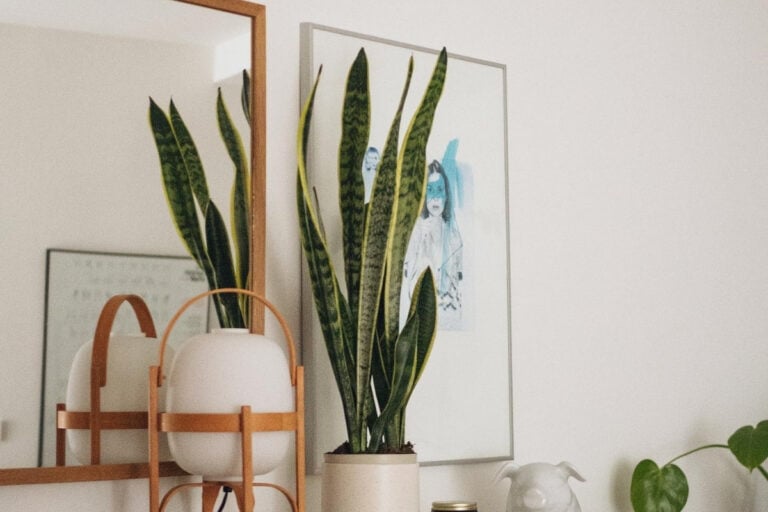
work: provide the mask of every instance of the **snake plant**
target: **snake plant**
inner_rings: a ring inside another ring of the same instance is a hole
[[[338,175],[346,297],[341,288],[318,212],[312,203],[306,168],[306,153],[312,108],[320,77],[320,72],[301,113],[297,144],[298,161],[297,202],[302,246],[309,270],[315,307],[342,402],[348,438],[346,451],[353,453],[402,451],[405,446],[405,408],[424,369],[435,337],[437,310],[435,284],[429,267],[418,279],[404,325],[399,325],[403,264],[410,235],[423,203],[426,189],[426,146],[446,76],[447,56],[445,49],[440,53],[423,97],[411,120],[401,146],[399,142],[399,128],[413,70],[413,58],[409,63],[404,89],[388,135],[377,171],[369,204],[364,204],[364,187],[361,169],[370,131],[370,100],[367,56],[362,48],[349,70],[343,106]]]
[[[175,226],[188,251],[204,272],[210,289],[225,288],[248,288],[250,272],[250,175],[248,161],[241,137],[230,116],[219,88],[216,103],[216,110],[219,132],[234,166],[234,175],[231,199],[232,248],[226,224],[220,210],[210,197],[204,168],[193,139],[172,99],[167,114],[150,97],[149,120],[159,157],[165,194]],[[223,327],[246,327],[248,320],[248,300],[233,294],[221,294],[213,298],[219,324]],[[246,119],[250,125],[250,78],[244,70],[241,102]]]

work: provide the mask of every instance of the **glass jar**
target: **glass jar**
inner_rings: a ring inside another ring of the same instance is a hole
[[[478,512],[477,506],[476,502],[460,501],[441,501],[432,503],[432,512]]]

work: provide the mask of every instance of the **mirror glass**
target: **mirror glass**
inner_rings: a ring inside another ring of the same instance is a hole
[[[148,255],[186,255],[171,221],[162,189],[158,159],[148,121],[149,96],[165,109],[172,96],[198,145],[215,201],[227,209],[233,169],[218,133],[215,114],[216,91],[219,86],[248,148],[248,129],[240,108],[241,71],[249,66],[250,18],[169,0],[0,0],[0,191],[0,235],[3,250],[0,337],[0,468],[38,465],[44,342],[46,251],[50,248]],[[94,301],[97,316],[106,298]],[[43,465],[53,464],[52,454],[44,456]]]

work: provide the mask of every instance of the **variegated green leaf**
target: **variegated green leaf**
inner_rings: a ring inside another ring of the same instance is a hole
[[[412,299],[409,315],[419,316],[419,333],[417,341],[416,368],[414,387],[422,375],[432,349],[437,330],[437,290],[431,268],[427,267],[419,278],[414,288],[413,301]]]
[[[181,153],[189,182],[201,212],[206,210],[209,200],[209,192],[203,166],[197,149],[192,137],[185,124],[173,101],[170,102],[169,110],[171,125]]]
[[[404,409],[413,386],[416,374],[417,351],[419,331],[419,315],[412,315],[408,319],[395,344],[394,357],[392,372],[392,384],[389,397],[371,431],[368,451],[376,453],[383,439],[384,428],[392,421],[393,417]]]
[[[357,330],[358,350],[357,385],[358,389],[371,381],[371,364],[374,334],[379,310],[378,301],[381,295],[390,242],[389,236],[398,195],[397,188],[399,179],[395,156],[397,152],[400,120],[410,84],[413,67],[411,61],[400,101],[385,144],[380,165],[376,174],[367,213],[362,250],[362,263],[360,289],[360,307]],[[392,341],[384,339],[384,350],[392,351]],[[358,398],[358,411],[367,398],[361,394]]]
[[[346,303],[340,291],[337,279],[324,242],[316,226],[311,220],[311,213],[302,193],[298,190],[298,197],[300,213],[300,230],[302,245],[307,262],[315,306],[333,371],[342,401],[350,444],[357,447],[363,442],[360,438],[360,429],[357,423],[356,398],[354,376],[354,360],[350,359],[349,341],[345,335],[348,330],[345,326],[345,320],[349,315],[343,314],[347,308]]]
[[[251,81],[248,72],[244,69],[242,73],[241,106],[248,125],[252,130],[251,113]],[[242,269],[240,277],[241,283],[240,288],[251,289],[250,272],[250,256],[248,259],[248,268]],[[243,313],[246,318],[250,318],[250,301],[248,297],[242,296],[240,298]],[[246,201],[250,203],[251,199],[250,178],[250,174],[248,171],[248,187],[245,192],[246,196]],[[248,237],[247,242],[249,246],[249,255],[250,253],[250,235],[251,231],[249,226],[248,233]],[[250,227],[250,217],[247,217],[247,222]]]
[[[244,69],[242,73],[241,105],[244,115],[249,127],[252,129],[251,114],[251,81],[248,72]],[[240,274],[241,288],[251,289],[250,272],[250,257],[246,268],[242,268]],[[243,312],[246,318],[250,318],[250,300],[246,296],[241,296],[240,299]],[[250,185],[246,190],[246,201],[251,202]],[[246,242],[248,245],[250,254],[250,235],[251,231],[249,227],[248,232],[249,237]],[[250,179],[250,175],[248,172],[248,179]]]
[[[248,72],[244,69],[242,73],[243,82],[242,86],[241,95],[241,104],[244,115],[250,127],[252,125],[251,120],[251,81]]]
[[[326,243],[322,235],[317,214],[312,205],[306,173],[306,149],[313,102],[320,74],[303,109],[299,123],[299,136],[297,142],[298,168],[297,179],[297,195],[301,240],[308,266],[316,310],[319,318],[330,360],[342,400],[350,443],[354,451],[362,451],[365,442],[357,419],[356,398],[354,378],[354,365],[349,364],[349,344],[345,340],[345,331],[349,331],[349,315],[342,312],[348,307],[342,296]]]
[[[387,330],[390,335],[398,330],[401,290],[403,275],[403,265],[412,230],[419,215],[424,199],[426,184],[426,149],[437,105],[442,94],[447,72],[447,53],[444,47],[439,55],[428,85],[420,104],[409,125],[398,160],[398,166],[401,170],[395,219],[390,236],[391,244],[391,260],[386,282],[387,292],[386,312]]]
[[[365,52],[361,48],[348,74],[342,114],[342,132],[339,150],[339,204],[342,222],[344,269],[348,296],[353,318],[356,319],[360,275],[362,243],[364,227],[364,187],[361,169],[368,142],[370,126],[370,106],[367,59]]]
[[[423,372],[431,351],[437,330],[437,299],[436,288],[431,270],[428,266],[419,277],[414,288],[413,297],[410,308],[408,318],[415,317],[419,318],[419,327],[415,343],[415,359],[413,371],[413,379],[407,393],[401,402],[401,409],[394,415],[389,428],[385,436],[385,442],[392,447],[401,447],[405,442],[405,417],[407,405]]]
[[[219,88],[217,99],[217,116],[220,132],[235,169],[235,176],[231,196],[232,227],[233,233],[232,237],[235,249],[236,273],[238,287],[245,287],[248,283],[250,260],[249,256],[250,248],[250,228],[249,224],[250,204],[250,178],[246,156],[240,135],[232,122]]]
[[[377,316],[377,323],[372,360],[371,370],[372,374],[372,381],[376,398],[379,403],[383,404],[387,402],[389,397],[391,386],[391,375],[390,371],[393,366],[393,351],[388,350],[387,344],[384,338],[384,316],[383,312],[384,302],[382,297],[379,302],[379,313]],[[371,428],[376,419],[368,418],[369,427]]]
[[[229,239],[224,219],[213,201],[209,201],[205,216],[206,241],[210,262],[216,270],[215,276],[216,280],[216,288],[236,288],[237,286]],[[217,294],[215,298],[220,310],[221,325],[236,328],[246,328],[246,323],[240,307],[240,302],[238,294]]]
[[[184,162],[181,150],[175,136],[169,119],[159,106],[150,98],[149,119],[160,161],[164,190],[174,224],[189,253],[198,263],[205,272],[210,284],[212,284],[212,270],[206,254],[192,190]]]

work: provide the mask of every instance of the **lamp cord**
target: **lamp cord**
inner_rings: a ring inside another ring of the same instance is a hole
[[[223,488],[224,496],[222,501],[219,507],[217,512],[223,512],[227,501],[228,495],[232,492],[232,488],[228,487],[229,486],[224,486]]]

